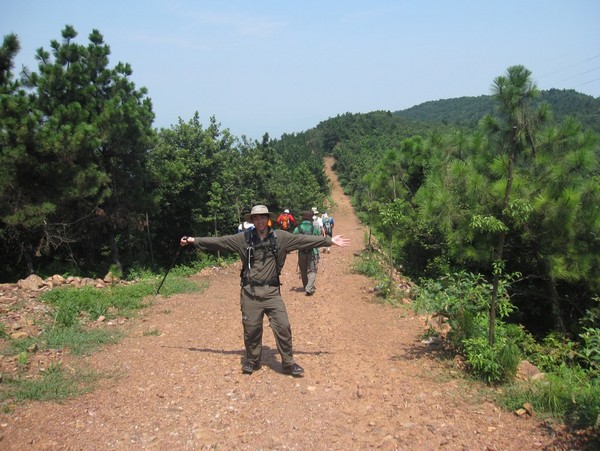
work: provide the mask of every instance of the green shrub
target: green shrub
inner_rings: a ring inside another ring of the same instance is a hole
[[[570,340],[565,336],[557,332],[551,332],[538,343],[528,346],[526,353],[528,360],[539,368],[542,372],[552,372],[564,365],[574,365],[577,355],[577,347],[576,343]]]
[[[384,277],[385,273],[378,258],[376,254],[372,252],[366,252],[361,254],[360,258],[356,259],[353,266],[353,269],[356,273],[364,275],[368,277],[376,279],[380,279]]]
[[[497,336],[494,345],[490,346],[486,335],[473,338],[469,338],[464,341],[464,346],[466,359],[474,375],[485,382],[492,384],[509,381],[514,377],[518,365],[521,360],[521,352],[515,340],[506,336]]]
[[[562,365],[552,373],[547,373],[545,379],[528,382],[519,381],[507,386],[499,393],[498,400],[507,409],[514,410],[520,407],[525,403],[530,403],[539,416],[550,416],[563,421],[571,425],[582,428],[595,426],[600,419],[600,379],[596,377],[590,377],[590,373],[579,367]]]
[[[582,360],[583,364],[591,370],[591,371],[600,372],[600,328],[585,327],[584,332],[580,334],[580,338],[582,339],[583,343],[581,350],[576,355]]]
[[[451,330],[447,338],[452,346],[461,351],[464,347],[464,341],[473,338],[486,334],[492,288],[482,275],[462,271],[450,274],[438,279],[425,279],[420,282],[416,292],[416,298],[413,306],[416,311],[421,313],[425,312],[445,317]],[[508,277],[500,284],[498,296],[498,319],[504,318],[511,313],[514,309],[507,293]]]

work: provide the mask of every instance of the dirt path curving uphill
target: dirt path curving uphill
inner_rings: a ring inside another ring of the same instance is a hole
[[[419,338],[426,328],[424,321],[407,310],[373,302],[369,279],[352,273],[354,254],[363,248],[364,232],[330,168],[330,159],[326,167],[333,184],[335,232],[352,239],[351,248],[333,247],[331,253],[323,256],[315,297],[305,298],[296,271],[296,256],[291,254],[283,273],[283,292],[292,324],[296,360],[306,369],[305,377],[299,379],[281,374],[278,355],[270,329],[265,327],[263,368],[250,376],[240,373],[243,344],[239,304],[239,265],[195,276],[209,285],[201,294],[184,294],[166,298],[159,296],[140,318],[130,322],[126,340],[84,359],[94,369],[119,376],[107,380],[93,392],[61,404],[37,402],[19,406],[10,414],[0,414],[1,450],[110,450],[141,449],[164,450],[241,449],[346,450],[352,449],[451,450],[480,450],[547,449],[557,445],[536,417],[518,417],[495,406],[484,394],[435,358]]]

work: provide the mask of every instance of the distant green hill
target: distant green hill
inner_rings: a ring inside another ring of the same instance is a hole
[[[492,98],[489,94],[476,97],[464,97],[426,102],[407,109],[394,112],[393,114],[403,118],[422,121],[464,126],[474,126],[486,113],[493,113],[493,103]],[[571,115],[576,117],[584,126],[594,130],[600,134],[600,99],[571,90],[564,90],[553,89],[545,91],[541,91],[540,102],[547,102],[551,107],[556,121],[560,121],[565,117]]]

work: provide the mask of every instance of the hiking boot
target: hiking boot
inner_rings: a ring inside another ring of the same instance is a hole
[[[295,363],[290,366],[283,366],[283,373],[286,374],[290,374],[295,377],[302,377],[304,372],[304,369],[299,365]]]
[[[259,364],[255,364],[247,361],[242,364],[242,372],[245,374],[251,374],[255,371],[259,370],[262,366]]]

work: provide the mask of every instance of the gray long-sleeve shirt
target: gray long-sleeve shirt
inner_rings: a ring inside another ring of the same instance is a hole
[[[274,231],[270,230],[269,235],[261,242],[253,231],[253,235],[256,239],[250,266],[248,264],[248,244],[246,240],[245,233],[241,233],[219,237],[194,237],[194,245],[201,249],[209,251],[217,251],[237,253],[241,257],[243,265],[247,270],[245,277],[252,280],[261,281],[269,280],[277,277],[277,264],[271,249],[270,234],[274,233],[276,237],[277,257],[282,268],[287,254],[295,250],[306,250],[316,247],[330,247],[333,243],[331,237],[299,234],[294,234],[281,230]]]

